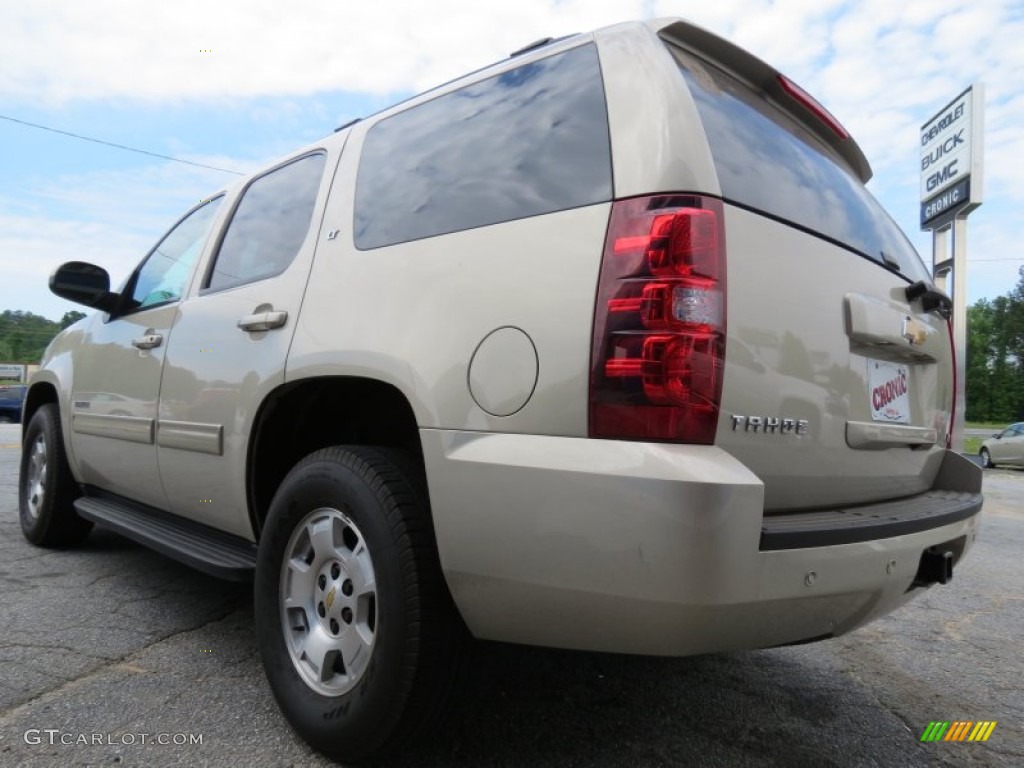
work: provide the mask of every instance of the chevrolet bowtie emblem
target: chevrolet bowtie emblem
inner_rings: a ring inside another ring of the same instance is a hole
[[[903,321],[902,337],[910,344],[919,346],[923,344],[927,338],[928,332],[927,327],[907,315]]]

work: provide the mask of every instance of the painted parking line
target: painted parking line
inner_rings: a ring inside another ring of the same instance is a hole
[[[0,449],[14,449],[22,447],[19,443],[13,443],[11,444],[0,444]]]

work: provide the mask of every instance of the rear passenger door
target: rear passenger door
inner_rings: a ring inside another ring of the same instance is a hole
[[[284,366],[314,254],[323,208],[340,151],[319,150],[302,154],[253,179],[239,194],[213,252],[189,298],[181,304],[173,338],[168,346],[161,387],[156,442],[160,473],[172,512],[246,538],[253,536],[246,505],[245,472],[248,437],[256,410],[266,394],[284,381]]]

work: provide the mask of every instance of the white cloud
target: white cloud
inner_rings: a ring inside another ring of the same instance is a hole
[[[985,80],[989,98],[989,165],[1014,168],[1024,154],[990,136],[1019,129],[1024,107],[1017,98],[1024,78],[1024,25],[1019,0],[928,0],[906,3],[878,0],[854,2],[835,0],[737,0],[706,4],[681,4],[664,0],[656,5],[658,13],[680,13],[744,46],[796,80],[822,101],[853,133],[878,172],[903,174],[916,168],[916,132],[923,121],[972,81]],[[1024,185],[1017,184],[1013,194],[1024,195]],[[1007,101],[1012,108],[1000,108]]]
[[[20,216],[0,215],[0,271],[4,275],[0,285],[0,308],[27,310],[57,321],[67,311],[84,308],[58,298],[47,291],[47,278],[56,266],[66,261],[77,260],[101,264],[108,268],[115,284],[129,272],[125,265],[138,260],[147,247],[142,240],[109,223],[98,223],[39,216]]]
[[[211,102],[269,95],[293,97],[298,120],[309,95],[342,90],[378,96],[424,89],[495,60],[539,37],[566,34],[645,15],[683,15],[751,50],[807,88],[854,133],[876,171],[873,190],[891,206],[898,191],[900,210],[913,210],[918,164],[917,132],[921,123],[968,84],[981,79],[987,85],[985,206],[972,217],[972,253],[978,256],[1017,256],[1016,211],[1024,201],[1024,95],[1024,14],[1019,0],[717,0],[714,4],[660,0],[520,0],[514,3],[481,3],[477,0],[345,2],[300,0],[282,6],[279,0],[191,1],[145,4],[123,0],[68,2],[64,0],[0,0],[5,38],[0,50],[0,99],[8,104],[57,105],[71,101]],[[97,261],[130,266],[179,207],[224,179],[191,174],[185,166],[154,165],[154,173],[65,177],[34,186],[39,199],[58,199],[75,211],[50,225],[44,211],[0,218],[0,269],[26,269],[11,261],[18,248],[36,260],[62,260],[67,242]],[[976,267],[988,286],[1015,275],[1016,264]],[[243,160],[227,156],[197,161],[238,168]],[[329,122],[334,112],[318,104],[313,123]],[[901,223],[915,238],[916,218],[903,216]],[[15,210],[0,198],[1,210]],[[125,209],[129,195],[138,199]]]
[[[618,2],[607,0],[518,0],[514,3],[482,4],[473,0],[450,0],[358,3],[300,0],[284,5],[277,0],[213,3],[203,0],[142,4],[128,0],[98,0],[70,3],[65,0],[0,0],[6,39],[0,51],[0,93],[10,98],[59,102],[72,99],[122,97],[153,99],[183,99],[311,93],[338,89],[383,93],[425,88],[491,62],[537,38],[576,32],[642,15],[641,0]]]
[[[64,0],[0,0],[6,36],[0,51],[0,98],[53,104],[80,99],[204,100],[271,95],[302,95],[339,90],[383,94],[421,90],[502,57],[535,38],[578,31],[645,15],[684,15],[749,49],[804,85],[855,133],[876,168],[913,167],[914,133],[924,118],[974,79],[986,79],[993,110],[990,128],[994,133],[1018,122],[994,107],[1018,94],[1024,77],[1024,27],[1019,0],[916,0],[906,3],[877,0],[725,0],[712,3],[629,0],[521,0],[515,3],[481,3],[477,0],[393,1],[362,3],[297,0],[285,9],[277,0],[218,2],[191,0],[154,4],[115,0],[69,3]],[[993,164],[1002,166],[1016,145],[995,144]]]
[[[991,220],[996,211],[983,205],[968,220],[968,267],[967,286],[969,304],[985,296],[990,298],[1008,293],[1017,285],[1020,278],[1018,272],[1024,262],[1011,260],[1006,257],[1020,256],[1018,238],[1004,228],[991,226]]]
[[[117,286],[170,226],[203,196],[213,194],[224,186],[225,174],[175,163],[156,161],[149,165],[128,170],[59,175],[51,178],[28,178],[19,188],[17,198],[0,196],[0,265],[0,307],[27,309],[55,320],[74,306],[48,293],[47,276],[61,263],[74,260],[100,264],[110,273],[112,285]],[[231,164],[254,167],[262,163],[244,163],[238,158],[210,156],[187,158],[199,162],[223,166]]]
[[[926,261],[930,259],[930,239],[918,231],[916,198],[919,156],[918,133],[921,124],[973,81],[986,83],[985,173],[985,204],[971,216],[968,243],[969,258],[968,289],[970,300],[1003,294],[1017,285],[1020,251],[1016,212],[1024,202],[1024,98],[1021,94],[1024,72],[1024,8],[1018,0],[917,0],[907,3],[884,0],[816,3],[809,0],[739,0],[709,4],[658,3],[659,13],[682,13],[751,50],[807,88],[847,126],[864,150],[876,172],[871,187],[886,204],[903,212],[900,223],[919,246]]]

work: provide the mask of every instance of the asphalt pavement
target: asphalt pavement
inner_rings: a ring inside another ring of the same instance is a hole
[[[487,643],[477,644],[467,683],[448,727],[415,752],[389,764],[402,767],[729,766],[831,766],[1024,765],[1024,470],[986,470],[984,520],[976,546],[948,586],[934,588],[898,612],[842,638],[799,647],[681,659],[659,659],[562,652]],[[97,530],[75,551],[35,549],[23,539],[17,520],[18,426],[0,426],[0,766],[329,766],[292,733],[277,709],[263,675],[253,635],[251,588],[216,581],[112,534]],[[920,742],[925,727],[935,720],[998,721],[987,743]]]

